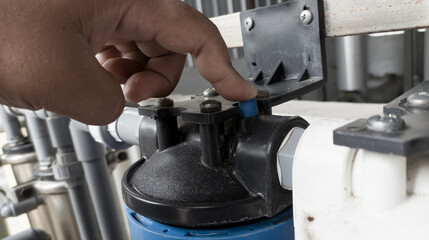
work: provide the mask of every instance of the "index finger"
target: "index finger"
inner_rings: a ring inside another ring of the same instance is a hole
[[[248,100],[256,96],[256,90],[239,75],[232,66],[227,48],[216,26],[207,18],[202,14],[185,3],[180,1],[160,0],[148,0],[146,1],[137,1],[124,15],[115,33],[119,37],[125,37],[131,39],[142,41],[155,40],[163,47],[171,51],[179,53],[190,53],[193,57],[195,65],[202,76],[210,82],[220,95],[227,99],[237,101]]]

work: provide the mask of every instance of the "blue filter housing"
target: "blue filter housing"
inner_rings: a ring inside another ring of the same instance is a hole
[[[243,226],[219,229],[201,229],[181,228],[163,224],[142,216],[136,213],[127,207],[126,208],[127,216],[132,240],[198,240],[203,240],[207,239],[212,240],[279,240],[293,240],[294,236],[293,219],[292,206],[291,206],[274,217]]]

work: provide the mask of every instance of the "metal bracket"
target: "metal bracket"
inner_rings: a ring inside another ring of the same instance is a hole
[[[377,115],[367,119],[359,119],[334,131],[334,144],[356,148],[360,148],[382,153],[387,153],[404,156],[408,156],[429,151],[429,130],[428,126],[429,120],[429,81],[424,81],[385,106],[383,111],[384,115],[379,116]]]
[[[267,90],[269,94],[268,98],[258,99],[259,107],[271,107],[293,99],[322,86],[325,81],[325,57],[324,46],[320,30],[321,22],[319,1],[315,0],[292,0],[281,4],[247,11],[240,14],[242,34],[247,67],[249,71],[249,81],[258,89]]]

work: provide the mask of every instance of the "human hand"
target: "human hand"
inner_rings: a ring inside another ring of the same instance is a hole
[[[19,0],[2,0],[0,4],[0,24],[2,30],[0,34],[0,103],[12,106],[31,109],[43,109],[65,115],[88,124],[106,124],[116,119],[124,108],[124,97],[131,102],[137,102],[148,98],[168,95],[175,87],[180,77],[183,67],[186,53],[192,54],[194,62],[201,75],[211,83],[222,96],[230,100],[247,100],[255,96],[256,92],[232,67],[226,46],[214,24],[200,13],[179,0],[91,0],[58,1],[50,0],[29,1]],[[123,93],[120,87],[120,82],[125,84]]]

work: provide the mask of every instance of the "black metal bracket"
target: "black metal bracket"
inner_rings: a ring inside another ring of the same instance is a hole
[[[377,129],[371,128],[371,121],[375,118],[357,120],[334,131],[334,144],[356,148],[360,148],[382,153],[387,153],[404,156],[408,156],[429,151],[429,81],[424,81],[386,105],[383,110],[384,114],[383,119],[388,121],[378,123],[381,128]],[[392,130],[388,128],[396,128]]]
[[[257,100],[260,107],[271,107],[293,99],[322,86],[325,81],[325,54],[323,40],[321,33],[322,19],[320,1],[314,0],[292,0],[282,4],[245,11],[240,14],[244,50],[249,76],[248,80],[255,88],[269,91],[269,97]]]

